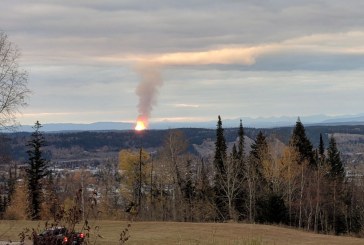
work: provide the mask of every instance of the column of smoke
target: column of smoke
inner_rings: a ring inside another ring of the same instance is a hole
[[[177,67],[180,66],[192,66],[216,64],[235,64],[250,65],[255,63],[255,58],[262,53],[270,52],[277,48],[273,45],[266,45],[262,46],[254,47],[227,48],[198,52],[175,53],[171,53],[145,59],[139,60],[139,64],[136,68],[136,71],[141,75],[141,80],[136,89],[136,93],[139,97],[138,111],[139,115],[137,121],[143,121],[146,128],[153,109],[157,102],[156,98],[159,88],[163,85],[163,81],[161,77],[160,70],[166,67],[171,66]]]
[[[152,64],[148,64],[144,63],[137,66],[136,70],[139,74],[141,76],[141,80],[139,84],[136,89],[136,93],[139,98],[138,110],[139,114],[137,121],[143,121],[146,127],[148,126],[150,116],[154,106],[156,105],[157,101],[156,97],[158,93],[159,88],[163,85],[163,81],[160,72],[159,67]]]
[[[170,53],[146,57],[139,57],[133,61],[143,64],[138,66],[137,70],[141,76],[141,81],[136,90],[136,92],[139,97],[139,118],[143,119],[142,121],[147,122],[151,114],[153,107],[156,103],[156,98],[159,87],[161,87],[163,83],[159,70],[169,66],[179,67],[177,66],[201,66],[214,64],[219,65],[239,64],[244,65],[251,65],[256,62],[256,58],[263,55],[272,54],[284,51],[295,51],[298,49],[305,51],[305,49],[310,52],[314,51],[313,47],[306,44],[312,44],[312,40],[335,40],[336,36],[331,37],[330,35],[313,35],[315,36],[301,37],[302,38],[289,39],[279,43],[274,43],[251,46],[222,47],[222,48],[196,52],[184,52]],[[324,50],[331,50],[332,46],[328,45]],[[353,38],[351,34],[349,38]]]

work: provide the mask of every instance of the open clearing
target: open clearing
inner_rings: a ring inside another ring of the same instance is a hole
[[[322,235],[275,226],[228,223],[195,223],[161,222],[132,222],[130,229],[130,240],[125,244],[224,244],[274,244],[278,245],[283,244],[299,244],[303,245],[310,244],[328,244],[332,245],[353,244],[364,244],[364,239],[349,237]],[[100,226],[99,234],[104,238],[98,238],[96,244],[114,245],[118,244],[121,231],[127,226],[127,222],[123,221],[94,221],[90,222],[91,227]],[[15,241],[19,240],[18,235],[25,227],[42,229],[45,222],[19,221],[0,221],[0,240],[6,241],[10,240]]]

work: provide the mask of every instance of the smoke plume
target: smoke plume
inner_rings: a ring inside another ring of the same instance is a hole
[[[173,53],[159,56],[139,59],[136,60],[138,64],[136,70],[142,79],[136,89],[136,93],[139,97],[138,112],[139,112],[138,121],[143,121],[148,127],[148,122],[152,111],[157,102],[156,98],[159,88],[163,85],[163,81],[160,72],[163,67],[186,65],[192,65],[225,64],[235,64],[233,63],[248,65],[255,63],[255,57],[262,51],[258,48],[240,48],[238,49],[225,49],[200,52]]]
[[[125,59],[141,65],[136,68],[141,77],[141,81],[136,90],[136,92],[139,97],[139,117],[147,121],[151,114],[152,109],[156,104],[156,97],[158,93],[158,89],[163,85],[160,70],[166,67],[173,66],[183,66],[216,65],[238,64],[245,65],[251,65],[255,63],[257,58],[265,55],[296,51],[304,53],[315,53],[319,52],[332,53],[347,54],[356,53],[354,54],[364,53],[364,46],[362,45],[364,38],[364,32],[350,32],[346,33],[334,33],[306,36],[285,40],[281,42],[264,44],[252,46],[232,46],[202,51],[184,52],[180,52],[161,54],[142,56],[130,56]],[[112,61],[114,58],[108,59]]]
[[[141,80],[139,84],[136,89],[136,93],[139,98],[138,110],[139,114],[138,119],[142,121],[148,126],[148,121],[152,111],[157,102],[156,97],[158,93],[158,89],[163,85],[163,81],[160,72],[159,67],[152,64],[142,63],[137,66],[136,69],[140,76],[141,76]]]

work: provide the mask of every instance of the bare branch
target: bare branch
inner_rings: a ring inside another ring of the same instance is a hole
[[[17,125],[16,114],[20,112],[20,109],[27,105],[26,100],[30,92],[30,91],[27,87],[28,77],[28,73],[24,70],[19,67],[19,63],[20,53],[16,46],[8,40],[8,36],[4,33],[0,31],[0,129],[9,128],[13,127]]]

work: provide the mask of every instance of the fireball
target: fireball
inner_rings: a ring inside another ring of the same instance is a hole
[[[144,121],[140,120],[138,120],[136,124],[135,129],[137,131],[141,131],[146,129],[146,125],[145,125]]]

